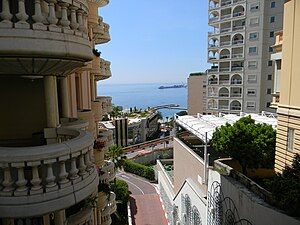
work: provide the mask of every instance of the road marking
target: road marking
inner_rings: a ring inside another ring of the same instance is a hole
[[[124,180],[129,183],[136,187],[143,195],[145,194],[142,189],[132,182],[127,179],[123,177]]]

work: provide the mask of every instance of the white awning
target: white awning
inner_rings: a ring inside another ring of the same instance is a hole
[[[207,143],[212,139],[212,136],[216,128],[227,124],[225,123],[233,124],[241,118],[250,115],[252,119],[253,119],[258,123],[264,123],[270,125],[276,130],[277,124],[277,119],[275,114],[263,112],[259,114],[253,114],[241,113],[240,115],[230,114],[220,114],[219,116],[209,115],[202,115],[198,114],[197,116],[192,116],[188,115],[184,116],[178,116],[176,119],[176,123],[190,132],[196,136],[200,139],[205,143],[206,139],[205,137],[207,133]]]

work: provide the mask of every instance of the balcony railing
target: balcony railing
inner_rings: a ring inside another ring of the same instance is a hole
[[[108,96],[97,96],[96,99],[101,102],[102,102],[102,110],[103,114],[109,114],[112,110],[112,97]]]
[[[232,56],[232,58],[243,58],[244,56],[244,54],[242,53],[233,53]]]
[[[230,41],[226,41],[224,42],[220,42],[220,46],[226,46],[231,44],[231,42]]]
[[[215,22],[219,20],[219,17],[211,17],[210,19],[209,17],[209,22]]]
[[[222,110],[228,110],[229,109],[229,105],[219,105],[219,109]]]
[[[212,68],[207,70],[209,74],[210,73],[213,73],[218,72],[218,68]]]
[[[229,80],[219,80],[219,84],[221,85],[225,84],[229,84],[230,83]]]
[[[88,36],[88,28],[86,23],[88,12],[87,0],[82,0],[70,1],[65,0],[59,1],[53,1],[37,0],[33,1],[15,0],[1,0],[2,5],[0,13],[0,40],[0,55],[2,59],[0,65],[4,74],[25,75],[59,75],[71,73],[76,69],[84,66],[84,62],[90,61],[93,57],[90,42]]]
[[[76,118],[61,118],[60,123],[61,121],[61,126],[64,128],[80,130],[85,130],[87,129],[89,124],[88,121],[83,120]]]
[[[244,44],[244,41],[242,40],[234,40],[232,43],[232,45],[235,45]]]
[[[232,29],[234,31],[238,31],[246,29],[245,28],[245,26],[233,26]]]
[[[231,105],[230,110],[236,111],[240,111],[241,110],[241,106],[232,106]]]
[[[103,59],[99,57],[96,57],[92,62],[92,69],[90,70],[92,75],[94,75],[94,76],[97,81],[107,79],[112,76],[111,71],[110,65],[112,64],[110,62]]]
[[[233,1],[223,1],[222,3],[221,1],[221,6],[227,6],[233,3],[231,2]]]
[[[231,18],[231,14],[226,14],[228,15],[223,15],[221,16],[221,20],[223,20]]]
[[[99,44],[106,43],[110,41],[110,35],[109,31],[110,27],[108,24],[103,22],[103,18],[100,16],[99,15],[98,24],[98,25],[93,28],[93,36],[95,43],[95,44]]]
[[[233,66],[231,69],[231,71],[243,71],[244,67],[240,66]]]
[[[242,94],[240,93],[232,93],[231,92],[230,97],[238,97],[238,98],[242,97]]]
[[[243,12],[235,12],[234,14],[233,12],[233,17],[238,17],[243,16],[246,14]]]
[[[236,79],[235,79],[231,81],[231,84],[236,85],[241,85],[242,84],[242,80]]]
[[[231,30],[231,28],[221,28],[220,31],[220,33],[224,33],[232,31]]]
[[[226,72],[230,71],[230,67],[222,67],[222,69],[221,67],[219,71],[222,72]]]
[[[67,208],[80,201],[86,198],[93,193],[94,193],[98,185],[98,175],[92,162],[93,148],[94,139],[90,134],[84,131],[60,128],[54,130],[60,143],[41,146],[17,148],[5,147],[0,147],[0,178],[0,188],[0,215],[4,215],[8,217],[30,217],[45,214]]]
[[[220,54],[220,59],[230,59],[230,54],[222,54],[221,56]]]
[[[78,213],[67,218],[67,224],[65,225],[82,225],[93,224],[93,209],[89,207],[88,207],[79,211]]]
[[[229,93],[219,93],[219,97],[229,97]]]

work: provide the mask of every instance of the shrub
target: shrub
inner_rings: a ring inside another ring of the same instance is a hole
[[[130,191],[129,190],[128,185],[125,181],[117,179],[116,180],[116,181],[112,183],[110,187],[112,191],[116,194],[116,201],[118,202],[117,207],[117,211],[116,215],[112,215],[112,225],[117,225],[124,224],[124,225],[128,224],[128,219],[127,204],[129,200],[130,195]]]
[[[279,207],[287,212],[290,216],[300,216],[300,155],[297,154],[294,159],[292,167],[287,167],[283,170],[282,174],[277,174],[277,175],[272,182],[270,186],[271,191],[274,199]]]
[[[150,180],[152,181],[155,180],[155,173],[153,169],[154,168],[140,164],[134,162],[129,160],[125,160],[123,167],[126,172],[132,173]]]

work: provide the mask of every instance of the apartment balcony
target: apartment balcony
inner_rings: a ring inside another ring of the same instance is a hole
[[[105,161],[105,163],[101,169],[101,171],[109,175],[107,176],[105,181],[107,181],[104,183],[114,180],[115,176],[116,176],[116,172],[114,163],[111,161]],[[100,179],[101,181],[101,178]]]
[[[234,100],[230,103],[230,110],[233,111],[241,111],[242,109],[240,101]]]
[[[10,147],[0,147],[0,178],[0,215],[16,218],[25,217],[32,217],[45,214],[67,208],[81,201],[89,196],[96,191],[99,181],[95,167],[91,160],[93,153],[93,147],[94,139],[87,131],[58,128],[55,133],[59,140],[59,143],[47,145],[31,147],[20,147],[16,148]]]
[[[101,137],[105,138],[106,143],[107,147],[108,147],[114,144],[113,135],[113,131],[105,128],[99,127],[99,137]]]
[[[221,34],[231,32],[232,31],[231,27],[227,27],[225,28],[221,28],[220,31]]]
[[[94,114],[94,118],[96,122],[101,121],[103,116],[102,107],[102,102],[96,99],[96,100],[91,102],[91,107]]]
[[[111,214],[115,213],[117,209],[116,200],[116,194],[114,192],[110,192],[110,194],[108,200],[107,207],[111,208],[110,209],[110,214]]]
[[[2,5],[0,13],[0,30],[0,57],[1,55],[0,65],[1,69],[0,74],[22,76],[38,76],[55,75],[60,76],[69,74],[84,66],[86,62],[92,60],[93,56],[91,49],[91,44],[88,37],[88,32],[86,20],[88,12],[87,0],[82,0],[72,1],[71,5],[68,0],[63,0],[56,3],[56,1],[49,1],[39,0],[33,1],[11,0],[2,0]]]
[[[67,225],[82,225],[93,224],[94,219],[93,216],[93,209],[89,207],[88,207],[81,210],[77,213],[76,214],[71,216],[67,218]]]
[[[88,0],[91,2],[97,4],[97,7],[101,7],[105,6],[109,4],[110,0]]]
[[[220,47],[228,46],[231,45],[231,41],[222,41],[224,42],[220,42]]]
[[[100,96],[96,97],[96,100],[100,100],[98,101],[102,102],[102,106],[103,114],[109,114],[112,110],[112,97],[108,96]]]
[[[109,42],[111,40],[109,31],[110,27],[108,24],[103,22],[103,18],[100,16],[99,15],[98,23],[99,24],[94,27],[93,28],[93,38],[95,42],[95,44],[101,44]]]
[[[237,26],[232,26],[232,31],[241,31],[245,30],[245,26],[241,25]]]
[[[278,107],[278,105],[280,101],[280,92],[277,92],[272,94],[272,99],[271,106],[269,107],[277,109]]]
[[[61,125],[64,128],[80,130],[87,130],[89,125],[88,121],[83,120],[76,118],[62,118],[60,119]]]
[[[97,81],[106,79],[110,78],[112,74],[111,75],[110,62],[103,59],[99,57],[96,57],[92,62],[92,69],[90,71],[93,76],[94,74],[94,76]]]
[[[229,105],[219,105],[219,110],[229,110]]]
[[[101,213],[101,225],[110,225],[112,222],[110,214],[110,209],[109,207],[105,207],[105,208]]]
[[[237,71],[243,71],[244,69],[244,67],[242,66],[232,66],[231,69],[232,72]]]

